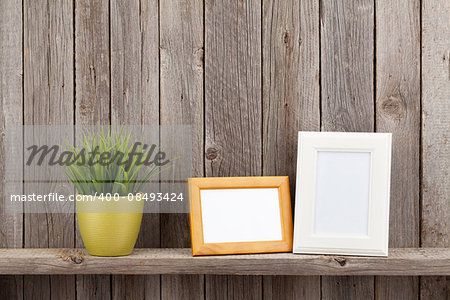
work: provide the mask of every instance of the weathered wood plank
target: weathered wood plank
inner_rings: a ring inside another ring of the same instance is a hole
[[[203,299],[204,291],[204,286],[203,275],[182,275],[182,272],[175,272],[166,274],[176,274],[174,275],[161,275],[161,299]],[[192,272],[188,273],[183,274],[192,274]]]
[[[264,299],[272,300],[279,299],[281,300],[286,299],[320,299],[320,276],[264,276],[264,289],[263,291]]]
[[[320,130],[319,67],[319,2],[315,0],[299,1],[264,0],[263,5],[263,43],[262,47],[263,53],[263,175],[288,175],[290,182],[291,200],[294,208],[296,161],[297,155],[297,132],[301,130],[316,131]],[[320,299],[320,277],[295,277],[291,276],[281,277],[263,277],[264,299]]]
[[[109,124],[110,120],[110,78],[109,33],[109,4],[107,0],[98,1],[92,0],[75,0],[75,43],[76,97],[75,124],[78,126],[102,124]],[[77,299],[111,299],[110,275],[77,275]],[[76,237],[76,247],[83,247],[83,242],[80,235],[77,222]]]
[[[450,148],[449,144],[450,138],[450,25],[449,17],[450,13],[450,3],[445,0],[422,1],[422,110],[422,200],[422,221],[421,240],[422,246],[443,247],[450,247]],[[436,278],[421,278],[420,293],[422,299],[450,299],[450,277],[438,277]]]
[[[147,274],[205,274],[274,275],[385,275],[393,276],[402,275],[450,275],[450,248],[394,248],[389,250],[389,257],[370,257],[319,255],[304,255],[287,253],[228,255],[193,257],[189,248],[137,248],[130,256],[116,257],[98,257],[88,255],[85,249],[30,249],[19,249],[0,249],[0,274],[134,274],[138,275]],[[166,278],[174,278],[172,275]]]
[[[390,238],[389,245],[393,247],[419,247],[419,172],[420,112],[420,3],[416,0],[412,3],[408,0],[391,2],[377,1],[376,82],[376,109],[376,131],[393,133],[391,198],[390,205]]]
[[[184,2],[172,1],[160,1],[160,38],[161,80],[160,84],[161,92],[161,125],[191,125],[192,139],[192,176],[200,177],[204,175],[203,170],[203,147],[204,143],[203,130],[203,1],[197,0]],[[192,275],[161,276],[161,295],[163,299],[201,299],[204,295],[204,276]],[[163,247],[190,247],[189,223],[187,214],[166,213],[161,215],[161,242]],[[161,136],[161,149],[166,149],[173,146],[171,141]]]
[[[23,1],[24,11],[24,124],[29,125],[69,125],[73,124],[74,83],[73,46],[73,1],[50,1],[44,5],[35,1]],[[49,205],[49,212],[36,214],[30,213],[25,214],[24,223],[24,247],[74,247],[74,219],[69,210],[65,213],[52,213]],[[24,276],[24,298],[38,297],[42,299],[75,299],[75,276]],[[41,172],[51,172],[47,169],[43,168],[39,170],[26,170],[28,179],[35,179],[39,181]],[[43,193],[54,192],[55,185],[50,191],[50,187],[42,185],[39,191]],[[69,192],[69,185],[61,185],[57,188]],[[25,183],[25,194],[32,184]],[[27,204],[24,211],[27,212]],[[52,172],[56,171],[53,167]]]
[[[118,1],[111,5],[111,108],[111,120],[112,124],[138,125],[159,124],[159,53],[158,18],[158,1],[141,2],[137,1]],[[137,244],[138,247],[156,247],[160,246],[159,214],[145,214]]]
[[[158,1],[137,2],[119,1],[114,3],[111,8],[111,31],[112,99],[112,115],[111,120],[112,124],[140,125],[153,124],[159,124],[159,66]],[[141,247],[156,247],[160,245],[159,214],[147,214],[143,216],[143,221],[137,245]]]
[[[206,299],[262,299],[262,281],[260,276],[255,276],[241,275],[244,273],[234,273],[242,276],[208,275],[206,277]]]
[[[374,51],[373,47],[374,39],[373,33],[374,21],[373,15],[374,11],[373,1],[366,0],[360,1],[334,1],[322,1],[320,21],[321,21],[321,80],[322,102],[322,113],[321,118],[322,130],[331,131],[359,131],[370,132],[374,131],[373,63]]]
[[[206,0],[205,5],[205,117],[206,138],[205,142],[206,156],[206,176],[255,176],[262,175],[262,139],[261,128],[262,124],[261,61],[262,57],[261,40],[261,3],[249,1],[218,1]],[[262,295],[262,278],[234,277],[207,276],[205,281],[206,287],[206,298],[225,298],[242,299],[250,295],[255,299],[260,299]]]
[[[419,206],[420,118],[420,0],[387,1],[376,1],[376,130],[380,132],[392,132],[393,136],[391,191],[390,209],[389,246],[394,247],[419,247]],[[376,277],[376,295],[382,299],[409,299],[418,298],[418,277]]]
[[[367,283],[373,281],[373,276],[334,276],[332,277],[323,277],[322,284],[322,299],[374,299],[374,285]]]
[[[5,166],[4,162],[6,157],[5,148],[5,136],[4,134],[6,125],[23,125],[22,111],[23,107],[22,78],[23,71],[22,56],[23,58],[22,39],[22,1],[12,0],[0,1],[0,110],[0,157],[0,204],[0,248],[6,248],[11,247],[18,248],[23,247],[22,241],[23,231],[23,214],[6,214],[4,204],[5,181],[8,175],[5,172]],[[23,280],[22,276],[0,276],[0,299],[23,299]]]
[[[206,155],[206,176],[257,176],[262,174],[261,152],[262,138],[261,134],[262,118],[261,103],[262,99],[261,92],[261,4],[242,2],[231,3],[207,0],[205,4],[206,14],[206,41],[205,73]]]
[[[373,83],[374,69],[373,65],[374,49],[374,4],[372,0],[354,1],[333,1],[321,1],[321,90],[322,94],[321,99],[322,106],[321,123],[322,130],[327,131],[373,132],[374,128],[374,91]],[[322,277],[322,294],[324,298],[340,298],[336,295],[346,296],[341,299],[374,299],[374,278],[366,277],[362,278],[344,277],[338,278]]]
[[[76,76],[76,106],[75,125],[86,125],[109,124],[110,119],[109,102],[110,104],[109,41],[109,6],[107,0],[96,1],[94,0],[75,0],[75,54]]]
[[[113,125],[123,124],[127,125],[158,124],[159,120],[159,65],[158,48],[159,44],[158,29],[158,1],[154,0],[142,2],[138,0],[128,1],[110,1],[111,55],[111,121]],[[143,299],[151,295],[158,297],[150,299],[158,299],[160,294],[160,276],[112,276],[112,299],[119,299],[126,298]],[[144,214],[139,237],[136,246],[141,247],[160,247],[160,219],[158,214]]]
[[[23,299],[23,276],[18,276],[20,275],[15,276],[7,275],[1,275],[0,278],[0,298],[3,299]]]
[[[4,184],[7,177],[5,173],[5,164],[3,163],[6,158],[5,139],[5,131],[7,125],[22,125],[23,121],[22,114],[23,110],[22,76],[23,72],[22,55],[22,25],[16,23],[17,19],[21,19],[22,13],[22,7],[19,1],[9,0],[0,3],[0,39],[2,42],[0,45],[0,130],[0,156],[2,163],[0,166],[0,196],[2,200],[0,203],[0,248],[13,248],[22,247],[22,215],[12,216],[6,213],[3,200],[5,188]]]
[[[112,277],[113,281],[112,280],[113,289],[112,293],[114,299],[160,299],[160,275],[117,275]]]

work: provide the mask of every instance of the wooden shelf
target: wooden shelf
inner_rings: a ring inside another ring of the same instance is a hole
[[[132,255],[121,257],[97,257],[88,255],[84,249],[0,249],[0,274],[225,274],[268,275],[450,275],[450,248],[393,249],[389,249],[389,258],[370,257],[311,255],[306,255],[287,253],[213,256],[191,257],[191,249],[135,249]]]

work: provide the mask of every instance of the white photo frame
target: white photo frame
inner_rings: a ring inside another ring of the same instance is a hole
[[[389,205],[390,187],[391,152],[391,133],[355,133],[321,132],[299,132],[294,227],[293,253],[353,255],[370,256],[388,256]]]

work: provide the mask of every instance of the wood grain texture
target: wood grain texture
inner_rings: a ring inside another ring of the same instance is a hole
[[[420,107],[420,4],[417,0],[412,2],[405,0],[403,1],[389,2],[377,1],[376,78],[376,129],[380,132],[392,132],[393,136],[391,197],[390,208],[390,236],[389,245],[393,247],[419,247],[419,179]]]
[[[265,299],[270,300],[274,300],[278,299],[282,300],[287,299],[320,299],[320,276],[264,276],[263,293]]]
[[[118,124],[133,125],[154,125],[159,123],[159,53],[158,18],[158,1],[148,1],[144,3],[137,1],[118,1],[111,5],[111,122],[114,126]],[[136,247],[158,247],[160,243],[160,220],[158,214],[144,214],[141,232]]]
[[[160,1],[160,67],[161,111],[160,121],[161,125],[191,125],[192,155],[192,176],[200,177],[204,175],[203,170],[203,64],[203,4],[202,0],[182,1]],[[199,299],[204,297],[204,277],[197,275],[164,275],[161,279],[161,299]],[[161,215],[161,247],[190,247],[190,241],[188,215],[183,213],[167,213]],[[169,137],[161,136],[161,149],[171,149],[177,145]]]
[[[207,283],[205,288],[206,290],[206,299],[262,299],[262,287],[261,278],[258,276],[238,276],[210,275],[206,277]]]
[[[320,53],[319,28],[319,1],[314,0],[302,1],[292,1],[264,0],[263,5],[262,33],[263,77],[263,175],[289,175],[292,206],[294,208],[297,152],[297,132],[301,130],[316,131],[320,129],[319,75],[319,57]],[[291,276],[279,277],[263,277],[264,299],[320,299],[320,277],[295,277]]]
[[[328,131],[372,132],[374,128],[374,92],[373,83],[374,69],[373,65],[374,51],[374,2],[369,0],[357,1],[333,1],[321,1],[321,13],[320,17],[321,33],[321,130]],[[326,299],[374,299],[374,280],[370,277],[359,278],[351,277],[322,277],[322,297]]]
[[[3,299],[23,299],[23,276],[17,275],[19,276],[5,275],[0,275],[0,298]]]
[[[450,22],[449,18],[450,12],[450,2],[445,0],[433,1],[424,0],[422,4],[422,133],[422,211],[421,247],[450,247],[450,130]],[[422,299],[450,299],[450,277],[421,278],[420,293]]]
[[[373,281],[373,276],[334,276],[332,277],[324,277],[322,281],[322,299],[374,299],[374,285],[368,283]]]
[[[387,275],[391,276],[404,275],[450,275],[450,248],[393,248],[389,250],[389,257],[369,257],[325,255],[308,255],[288,253],[227,255],[193,257],[189,248],[137,248],[130,256],[114,257],[100,257],[88,255],[85,249],[54,248],[50,249],[16,248],[18,249],[0,249],[0,274],[131,274],[137,275],[150,274],[210,274],[225,275],[229,274],[252,275],[329,275],[335,276],[362,275]],[[334,285],[339,282],[339,289],[346,289],[343,283],[335,278],[329,284]],[[246,278],[241,279],[258,284],[253,278]],[[358,281],[348,277],[353,283]],[[239,281],[230,284],[240,285]],[[167,276],[168,280],[176,276]],[[361,286],[363,282],[355,285]],[[253,289],[250,285],[248,289]]]
[[[159,44],[158,27],[158,1],[142,1],[137,0],[129,1],[110,1],[111,63],[111,124],[116,125],[120,124],[131,125],[158,124],[159,120],[159,65],[158,48]],[[155,296],[159,299],[160,291],[160,276],[113,276],[111,283],[112,299],[119,299],[128,298],[142,299],[146,297]],[[158,214],[144,214],[136,247],[160,247],[160,218]]]
[[[321,25],[321,76],[322,110],[321,118],[322,130],[329,131],[370,132],[374,130],[373,63],[374,53],[373,45],[374,41],[373,31],[374,23],[374,9],[373,2],[368,0],[356,1],[333,1],[322,1],[320,21]]]
[[[261,128],[262,124],[261,61],[262,57],[261,40],[261,3],[249,1],[219,1],[205,0],[205,120],[206,138],[205,142],[206,158],[206,176],[262,176],[261,146],[262,142]],[[207,276],[205,281],[206,287],[206,298],[223,298],[244,299],[250,295],[253,299],[260,299],[262,295],[262,278],[230,277]]]
[[[376,1],[376,131],[383,132],[389,132],[393,134],[390,208],[389,247],[419,247],[419,215],[420,131],[420,1],[406,1]],[[383,299],[409,299],[418,298],[418,277],[376,277],[376,298]]]
[[[0,160],[2,163],[0,165],[0,248],[19,248],[23,247],[22,237],[23,235],[23,214],[7,214],[4,205],[4,194],[7,177],[5,164],[3,163],[6,157],[5,142],[5,131],[7,125],[21,125],[23,121],[22,115],[23,105],[23,95],[22,91],[23,77],[23,68],[22,59],[23,55],[22,42],[22,23],[16,21],[22,19],[22,2],[16,0],[0,1],[0,113]],[[23,280],[22,276],[0,276],[0,299],[23,299]],[[16,174],[20,176],[24,174]]]
[[[179,125],[191,125],[192,157],[192,177],[203,177],[203,67],[203,11],[202,1],[196,0],[189,3],[179,3],[179,1],[165,1],[160,4],[160,19],[161,93],[161,109],[160,122],[162,126]],[[164,247],[188,247],[190,243],[188,214],[167,213],[162,215],[162,242]],[[167,148],[176,147],[170,137],[161,136],[161,147]]]
[[[24,125],[73,125],[74,68],[73,63],[74,51],[73,5],[72,1],[47,2],[43,8],[42,4],[34,1],[24,1],[24,113]],[[74,218],[69,206],[66,213],[52,213],[50,206],[47,213],[26,213],[24,220],[24,247],[74,247]],[[75,276],[24,276],[24,298],[55,299],[75,299]],[[54,192],[57,188],[60,193],[70,192],[70,184],[53,185],[55,186],[41,185],[38,192],[43,193]],[[27,179],[39,180],[42,172],[55,172],[55,168],[51,169],[43,167],[38,170],[27,169],[25,174]],[[25,194],[33,184],[25,183]],[[26,203],[24,212],[28,212]],[[70,140],[74,137],[65,137]]]
[[[117,275],[112,277],[112,283],[113,289],[112,294],[114,299],[160,299],[160,275]]]
[[[75,125],[84,125],[109,124],[110,114],[109,108],[110,98],[110,69],[109,44],[110,40],[109,33],[109,5],[107,0],[98,1],[90,0],[75,0],[75,55],[76,77],[76,106]]]
[[[107,0],[100,1],[88,0],[77,0],[75,3],[75,68],[76,88],[75,123],[81,130],[84,125],[109,124],[110,120],[110,64],[109,45],[110,41],[109,32],[109,4]],[[77,299],[111,299],[111,279],[109,275],[78,275],[76,279]],[[83,247],[83,243],[77,223],[76,234],[76,247]]]
[[[205,89],[206,97],[205,101],[206,155],[206,175],[210,177],[223,176],[258,176],[262,174],[261,151],[262,138],[261,131],[262,121],[261,100],[261,4],[244,1],[230,3],[223,1],[214,1],[208,0],[205,7],[206,29],[205,44],[206,48],[205,67]]]

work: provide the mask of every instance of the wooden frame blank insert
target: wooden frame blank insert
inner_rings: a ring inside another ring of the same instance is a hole
[[[192,255],[236,254],[247,253],[292,252],[293,229],[289,187],[289,180],[287,176],[275,176],[273,177],[238,177],[194,178],[188,179],[192,249]]]

